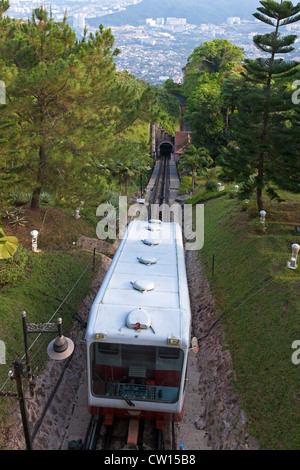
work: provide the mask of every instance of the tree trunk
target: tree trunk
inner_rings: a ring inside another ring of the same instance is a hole
[[[259,212],[264,209],[263,204],[262,192],[261,188],[257,188],[256,193],[257,203],[257,207]]]
[[[226,136],[228,134],[229,126],[229,117],[230,111],[229,107],[227,107],[226,116],[226,121],[225,132]]]
[[[44,185],[44,174],[46,162],[46,151],[45,146],[43,143],[40,147],[39,152],[39,166],[36,184],[34,189],[33,192],[31,202],[31,208],[34,209],[39,209],[40,194]]]
[[[197,171],[193,170],[192,175],[192,189],[193,191],[195,187],[196,177],[196,172]]]

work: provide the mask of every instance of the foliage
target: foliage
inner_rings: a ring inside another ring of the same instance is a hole
[[[270,33],[254,36],[254,43],[260,51],[267,53],[270,57],[253,60],[245,60],[245,72],[241,73],[244,78],[243,91],[235,102],[238,111],[232,118],[232,125],[229,144],[224,150],[223,155],[219,162],[223,168],[223,179],[229,181],[247,182],[252,177],[251,184],[246,183],[250,192],[252,188],[256,191],[258,211],[263,209],[263,193],[264,189],[273,198],[280,198],[274,187],[296,192],[300,192],[299,146],[295,137],[297,133],[297,112],[292,103],[288,80],[298,72],[297,62],[285,62],[282,58],[283,54],[291,52],[296,39],[295,35],[280,36],[279,29],[300,19],[300,4],[294,7],[291,2],[284,1],[280,3],[272,1],[263,1],[254,16],[259,20],[273,27],[274,31]],[[277,60],[276,55],[281,55]]]
[[[192,177],[188,176],[183,176],[181,179],[179,190],[179,194],[181,195],[186,194],[190,192],[192,188]]]
[[[189,57],[185,68],[187,73],[193,70],[201,72],[216,73],[224,72],[226,70],[230,70],[234,64],[241,62],[243,55],[242,49],[230,43],[230,41],[222,39],[216,39],[209,42],[204,42],[202,46],[195,48],[193,52]]]
[[[173,135],[177,132],[180,110],[179,101],[174,97],[173,89],[168,86],[165,86],[168,81],[165,84],[163,89],[152,87],[156,95],[156,100],[155,105],[157,112],[157,118],[160,124],[165,130]]]
[[[8,259],[4,259],[0,261],[0,285],[8,284],[12,284],[20,279],[25,277],[26,273],[26,269],[28,261],[28,251],[20,245],[17,250],[14,256]]]
[[[226,195],[227,191],[226,190],[222,191],[218,191],[202,190],[200,192],[196,194],[192,197],[187,199],[185,202],[187,204],[193,204],[191,205],[201,204],[208,201],[213,199],[217,199]]]
[[[194,145],[189,145],[184,151],[179,163],[178,169],[181,171],[193,174],[192,175],[192,190],[194,189],[195,183],[196,175],[201,173],[204,168],[209,168],[213,162],[211,158],[207,149],[203,147],[197,149]]]
[[[106,196],[102,188],[112,177],[100,168],[109,164],[118,173],[117,167],[124,161],[124,165],[135,167],[138,160],[142,163],[149,144],[148,124],[157,117],[158,110],[155,106],[155,92],[143,81],[137,80],[126,72],[120,73],[116,71],[114,57],[120,52],[114,47],[114,39],[110,30],[106,30],[101,26],[95,34],[78,41],[66,21],[55,22],[44,8],[35,8],[31,19],[26,22],[1,19],[0,61],[0,75],[6,82],[9,99],[0,118],[0,166],[3,176],[1,180],[1,194],[8,190],[31,193],[31,208],[39,208],[41,195],[47,193],[57,202],[75,197],[80,201],[95,198],[95,189],[101,193],[101,201]],[[134,128],[146,128],[147,132],[135,133]]]
[[[192,128],[194,132],[193,139],[193,143],[198,146],[204,146],[209,149],[214,160],[215,160],[219,152],[219,148],[226,143],[226,133],[228,129],[228,101],[231,101],[232,108],[234,98],[230,96],[225,100],[225,88],[227,93],[232,95],[232,89],[231,85],[223,88],[223,81],[231,74],[237,73],[241,68],[240,64],[243,57],[242,50],[228,41],[216,39],[210,42],[205,42],[202,46],[195,48],[193,53],[190,56],[184,69],[184,77],[183,90],[187,100],[187,106],[185,120]]]
[[[3,260],[11,258],[14,255],[18,248],[18,240],[16,237],[10,236],[6,236],[2,228],[0,226],[0,260]]]
[[[225,312],[221,322],[234,365],[235,375],[233,382],[234,389],[241,397],[250,428],[248,433],[257,438],[261,449],[282,450],[299,448],[300,423],[299,418],[299,367],[292,364],[292,342],[299,337],[298,319],[299,315],[299,270],[294,272],[285,267],[291,252],[290,248],[293,230],[293,225],[285,223],[289,205],[283,211],[276,202],[269,202],[268,213],[274,212],[273,223],[269,222],[267,234],[255,233],[248,219],[248,212],[239,212],[239,201],[223,198],[208,202],[205,206],[205,242],[200,254],[201,262],[210,285],[218,317]],[[215,253],[215,270],[212,276],[211,263]],[[297,202],[296,196],[289,194],[290,204]]]
[[[206,187],[206,191],[216,191],[218,188],[218,186],[216,182],[214,181],[208,181],[206,184],[205,189]]]
[[[163,88],[170,94],[172,94],[176,96],[183,96],[183,89],[182,84],[177,83],[172,79],[168,79],[164,82],[164,86]]]

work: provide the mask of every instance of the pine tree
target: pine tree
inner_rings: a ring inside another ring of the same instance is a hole
[[[276,2],[269,0],[260,2],[262,5],[254,15],[257,19],[275,28],[272,32],[254,37],[254,43],[262,53],[269,55],[254,60],[246,60],[244,64],[246,71],[242,74],[248,83],[247,89],[240,97],[231,144],[227,148],[221,161],[226,179],[234,179],[245,180],[255,174],[254,185],[256,190],[257,206],[259,211],[263,209],[263,192],[265,188],[271,197],[278,196],[273,186],[274,182],[278,188],[299,191],[299,168],[295,168],[296,153],[295,142],[292,136],[291,116],[293,107],[290,95],[287,91],[287,79],[297,73],[297,62],[287,62],[276,56],[290,53],[294,50],[293,45],[296,39],[296,35],[280,36],[280,28],[300,20],[300,2],[295,6],[289,1]]]
[[[6,13],[6,12],[10,7],[9,1],[7,0],[1,0],[0,3],[0,19],[2,19],[4,13]]]

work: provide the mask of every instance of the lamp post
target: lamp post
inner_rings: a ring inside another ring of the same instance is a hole
[[[260,221],[264,226],[265,222],[266,216],[266,211],[262,210],[261,212],[260,210]]]
[[[28,418],[22,382],[22,378],[32,379],[31,365],[28,350],[28,334],[54,333],[58,333],[58,337],[49,343],[47,350],[48,355],[51,359],[58,360],[63,360],[68,358],[74,352],[74,344],[72,340],[63,336],[62,331],[62,320],[60,317],[57,322],[57,329],[48,329],[28,330],[28,325],[26,321],[26,311],[21,312],[22,320],[24,343],[25,351],[26,371],[24,371],[23,362],[22,360],[18,360],[14,361],[14,371],[10,373],[10,377],[16,380],[17,392],[20,405],[20,409],[23,427],[26,446],[26,450],[32,450],[32,438],[29,431]]]
[[[287,264],[287,267],[290,269],[296,270],[298,267],[297,262],[298,254],[300,250],[300,246],[297,244],[293,244],[292,247],[292,256],[290,260]]]
[[[30,234],[32,238],[32,250],[34,253],[38,252],[37,245],[37,240],[39,232],[36,230],[34,230],[30,232]]]

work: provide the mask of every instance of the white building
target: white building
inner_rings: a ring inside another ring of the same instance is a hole
[[[156,21],[157,25],[161,25],[161,26],[165,24],[165,22],[164,18],[157,18]]]
[[[227,18],[227,24],[231,26],[235,24],[236,24],[240,25],[241,23],[241,19],[238,17],[231,17]]]
[[[147,18],[146,21],[146,25],[151,27],[155,27],[156,25],[156,20],[154,20],[151,18]]]
[[[187,21],[186,18],[182,18],[168,17],[166,23],[166,24],[171,25],[185,25]]]

